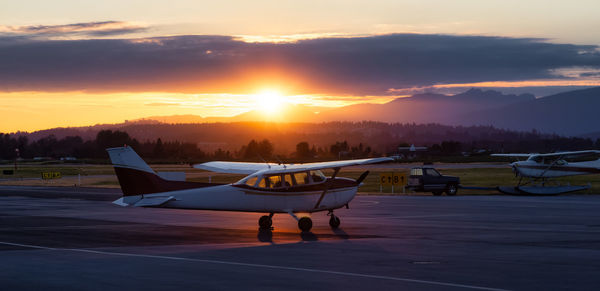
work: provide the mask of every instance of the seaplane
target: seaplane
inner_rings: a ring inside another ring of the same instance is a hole
[[[272,230],[272,218],[275,213],[286,213],[297,220],[299,229],[303,232],[308,232],[312,227],[312,219],[305,215],[299,217],[295,214],[308,214],[316,212],[327,211],[331,228],[336,229],[340,224],[340,218],[334,215],[334,210],[344,207],[348,208],[349,203],[355,196],[358,188],[370,172],[365,170],[356,180],[337,176],[341,168],[356,165],[361,165],[391,161],[388,157],[300,164],[276,164],[214,161],[195,165],[192,167],[213,172],[248,175],[235,183],[225,184],[167,180],[158,176],[131,147],[126,146],[107,149],[124,196],[113,202],[117,205],[131,207],[153,207],[185,209],[236,211],[266,213],[257,220],[261,230]],[[325,169],[333,169],[333,174],[328,178],[321,172]]]
[[[497,188],[501,193],[512,194],[551,195],[566,193],[589,189],[591,185],[561,185],[552,179],[562,177],[578,175],[596,174],[600,173],[600,151],[594,150],[585,150],[583,151],[571,151],[540,154],[535,153],[531,154],[493,154],[490,156],[501,157],[508,157],[520,159],[526,159],[511,163],[512,170],[519,179],[518,185],[513,187],[507,186],[501,186]]]

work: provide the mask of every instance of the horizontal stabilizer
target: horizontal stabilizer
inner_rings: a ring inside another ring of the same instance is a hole
[[[174,200],[176,199],[172,196],[165,197],[164,196],[160,197],[150,197],[144,198],[137,202],[137,203],[133,204],[134,207],[157,207],[162,205],[170,201]]]
[[[125,202],[125,197],[123,197],[117,200],[113,201],[114,204],[125,207],[129,206],[138,207],[157,207],[162,205],[170,201],[174,200],[176,199],[172,196],[159,196],[155,197],[148,197],[138,200],[133,203],[129,203]],[[140,197],[142,196],[138,196],[136,197]]]

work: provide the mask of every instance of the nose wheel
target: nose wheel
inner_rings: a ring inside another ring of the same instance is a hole
[[[329,211],[327,215],[330,216],[329,224],[332,229],[337,229],[340,225],[341,221],[340,221],[339,217],[335,216],[333,213],[333,211]]]

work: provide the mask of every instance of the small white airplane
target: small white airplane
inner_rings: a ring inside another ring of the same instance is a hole
[[[542,154],[493,154],[490,156],[502,157],[525,158],[527,160],[518,161],[511,163],[512,168],[516,176],[520,178],[517,187],[499,187],[498,189],[502,192],[513,194],[525,193],[526,194],[557,194],[589,189],[589,185],[585,186],[547,186],[548,179],[568,176],[592,174],[596,174],[600,173],[600,160],[598,157],[600,151],[594,150],[587,150],[583,151],[577,151],[561,152]],[[587,160],[576,162],[568,162],[567,159],[577,159],[581,160],[587,158]],[[523,178],[529,178],[529,182],[523,185],[521,183]],[[525,186],[530,182],[533,186]],[[537,184],[532,184],[536,182],[542,182]]]
[[[300,230],[309,231],[312,227],[312,220],[307,216],[298,218],[295,213],[310,213],[328,210],[329,225],[334,229],[340,226],[340,219],[333,214],[333,210],[346,206],[354,197],[358,188],[370,171],[364,172],[357,180],[336,177],[342,167],[391,161],[391,158],[377,158],[289,165],[276,165],[264,163],[226,162],[211,162],[195,165],[193,167],[216,172],[249,175],[237,182],[228,184],[207,183],[165,180],[158,176],[135,152],[130,146],[107,149],[124,196],[112,203],[122,206],[177,208],[184,209],[237,211],[267,213],[259,219],[260,230],[271,229],[273,214],[278,213],[287,213],[297,220]],[[329,178],[324,176],[321,169],[334,169],[333,175]]]

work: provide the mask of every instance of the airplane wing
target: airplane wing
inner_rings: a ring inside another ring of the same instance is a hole
[[[600,152],[600,151],[596,150],[587,150],[583,151],[578,151],[560,152],[544,154],[538,154],[538,156],[547,157],[571,157],[584,156],[592,154],[599,154]]]
[[[393,158],[385,157],[379,158],[362,159],[352,160],[347,160],[337,161],[323,162],[300,164],[294,164],[282,166],[278,168],[272,168],[263,172],[267,174],[298,171],[315,170],[339,168],[351,166],[378,163],[382,162],[393,161]]]
[[[592,154],[600,154],[600,151],[596,150],[586,150],[582,151],[576,151],[560,152],[541,154],[536,153],[524,154],[517,153],[501,154],[493,154],[490,156],[501,157],[515,157],[519,158],[538,157],[551,157],[560,158],[573,157],[584,156]]]
[[[272,165],[265,163],[239,162],[232,162],[215,161],[199,164],[197,164],[192,167],[196,168],[206,170],[214,172],[236,174],[251,174],[263,170],[267,170],[273,167],[283,167],[280,165]]]
[[[290,164],[280,165],[261,163],[239,162],[220,162],[220,161],[197,164],[192,167],[215,172],[237,174],[251,174],[260,171],[264,171],[268,173],[276,173],[293,171],[314,170],[333,168],[338,168],[356,165],[370,164],[387,161],[393,161],[393,158],[382,157],[384,158],[359,159],[355,160],[334,161],[300,164]]]

